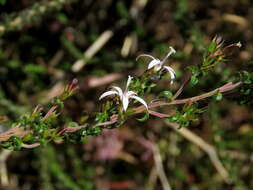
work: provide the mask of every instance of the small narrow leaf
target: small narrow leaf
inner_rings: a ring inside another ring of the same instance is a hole
[[[145,115],[141,118],[135,119],[141,122],[144,122],[149,119],[149,113],[147,112],[145,112]]]

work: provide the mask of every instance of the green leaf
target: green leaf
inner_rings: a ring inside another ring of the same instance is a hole
[[[199,81],[199,80],[196,75],[193,75],[191,78],[190,85],[191,83],[191,87],[192,86],[196,85]]]
[[[135,119],[141,122],[144,122],[149,119],[149,113],[147,111],[144,116],[141,118]]]
[[[65,14],[61,13],[60,13],[56,15],[57,18],[61,23],[66,24],[67,24],[68,20],[68,18]]]
[[[13,136],[12,138],[11,136],[11,138],[13,142],[13,146],[14,150],[20,150],[22,147],[22,141],[20,137]]]
[[[191,70],[193,76],[194,75],[199,75],[201,71],[200,72],[200,68],[196,66],[188,66],[187,69]]]
[[[165,97],[169,99],[171,99],[173,96],[172,92],[168,91],[164,91],[160,93],[160,96]]]
[[[28,73],[29,74],[34,73],[38,74],[42,74],[46,72],[46,71],[45,67],[38,65],[33,64],[29,64],[24,67],[24,72]]]
[[[214,52],[217,46],[215,42],[211,42],[210,45],[209,45],[207,50],[209,50],[207,51],[211,53]]]
[[[21,64],[22,63],[16,60],[11,60],[8,62],[8,66],[13,69],[17,69]],[[0,0],[0,1],[1,1],[2,0]]]
[[[69,127],[78,127],[79,126],[78,123],[74,122],[68,122],[67,125]]]
[[[129,17],[129,13],[128,12],[130,11],[128,11],[126,6],[123,1],[118,1],[116,5],[116,10],[119,15],[120,15],[120,17],[124,18],[128,18]]]
[[[242,71],[240,74],[244,84],[251,84],[253,81],[253,77],[250,73],[246,71]]]

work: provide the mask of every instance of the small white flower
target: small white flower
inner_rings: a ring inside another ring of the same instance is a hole
[[[170,73],[171,79],[171,85],[176,78],[176,74],[174,70],[172,70],[174,69],[168,66],[164,66],[165,63],[168,58],[169,57],[173,54],[177,52],[176,51],[173,47],[169,46],[170,50],[168,54],[166,56],[162,61],[159,59],[152,56],[148,54],[143,54],[139,55],[136,59],[137,60],[141,57],[148,57],[152,59],[153,60],[149,63],[148,68],[149,69],[150,69],[154,68],[156,72],[157,71],[164,70],[164,69],[168,71]]]
[[[116,86],[111,86],[112,90],[106,92],[101,95],[99,99],[100,100],[107,96],[111,95],[115,95],[119,96],[120,100],[121,101],[123,106],[123,110],[126,111],[128,107],[129,103],[129,99],[134,99],[138,101],[143,104],[146,108],[147,110],[148,108],[147,103],[141,98],[136,95],[138,94],[132,91],[128,91],[128,88],[130,84],[133,77],[129,76],[128,77],[128,78],[125,90],[123,93],[122,89]]]

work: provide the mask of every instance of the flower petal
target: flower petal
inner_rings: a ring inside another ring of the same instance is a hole
[[[130,97],[128,98],[132,98],[138,101],[145,106],[148,111],[148,106],[146,102],[141,98],[137,96],[133,95]]]
[[[99,97],[99,101],[100,100],[107,96],[112,95],[114,94],[119,95],[118,92],[114,91],[108,91],[104,93]]]
[[[155,59],[151,61],[148,66],[148,69],[150,69],[154,67],[158,67],[157,68],[158,71],[161,67],[161,61],[159,59]]]
[[[157,59],[152,56],[148,54],[142,54],[138,56],[137,55],[136,61],[141,57],[148,57],[152,59]]]
[[[171,77],[171,85],[176,78],[176,73],[175,72],[171,67],[167,66],[163,66],[163,68],[169,72]]]
[[[129,98],[124,94],[123,93],[122,103],[124,112],[125,111],[126,111],[128,107],[129,103]]]
[[[129,75],[128,78],[126,86],[125,91],[127,91],[132,79],[134,78]]]
[[[115,86],[110,87],[115,90],[118,94],[121,100],[122,100],[123,94],[123,92],[121,88],[116,86]]]
[[[133,95],[137,95],[138,94],[133,91],[127,91],[125,94],[127,98],[128,96],[128,98]]]

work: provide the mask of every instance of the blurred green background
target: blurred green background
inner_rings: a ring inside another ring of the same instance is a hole
[[[178,78],[174,85],[170,86],[167,82],[162,82],[157,88],[174,91],[179,88],[187,66],[200,63],[205,48],[215,35],[221,35],[227,43],[242,42],[242,48],[231,56],[228,62],[220,65],[196,88],[188,88],[180,98],[192,96],[215,89],[228,80],[232,74],[240,70],[252,71],[253,29],[253,0],[214,0],[210,1],[196,0],[90,0],[53,0],[49,1],[21,0],[0,0],[0,115],[7,116],[9,120],[15,121],[23,114],[30,111],[38,104],[46,104],[66,83],[74,78],[78,78],[80,85],[80,91],[67,101],[64,111],[65,120],[80,121],[86,114],[99,110],[98,96],[111,84],[123,85],[128,75],[139,75],[147,68],[146,61],[135,61],[136,56],[142,53],[149,53],[156,57],[164,57],[169,50],[169,46],[173,46],[178,52],[169,61],[170,66],[176,70]],[[153,154],[152,150],[148,143],[150,138],[158,148],[166,178],[174,190],[214,190],[218,189],[229,190],[253,190],[253,127],[252,106],[242,105],[228,98],[218,102],[212,102],[205,106],[206,112],[201,115],[198,122],[193,123],[187,128],[215,147],[221,161],[229,174],[230,183],[225,182],[216,170],[206,153],[197,146],[166,126],[164,122],[152,116],[147,122],[139,122],[132,118],[119,129],[105,130],[101,136],[88,138],[84,144],[74,144],[70,142],[53,143],[42,147],[13,152],[6,156],[0,153],[1,189],[16,190],[107,190],[130,189],[165,190]],[[6,127],[0,126],[0,130],[5,131]]]

